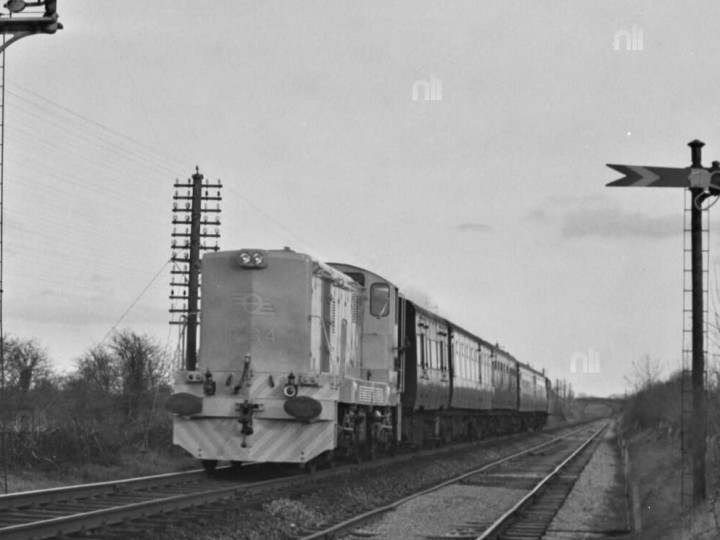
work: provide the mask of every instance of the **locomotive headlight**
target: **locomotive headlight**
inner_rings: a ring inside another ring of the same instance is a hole
[[[265,252],[260,250],[241,250],[236,259],[237,264],[242,268],[249,269],[256,269],[265,268],[267,265],[267,256]]]
[[[256,252],[252,254],[252,261],[255,265],[259,267],[262,266],[265,261],[264,255],[260,252]]]

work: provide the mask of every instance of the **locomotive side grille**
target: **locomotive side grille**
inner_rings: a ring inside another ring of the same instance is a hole
[[[359,295],[352,295],[351,314],[351,321],[353,324],[362,325],[363,321],[363,314],[361,298]]]
[[[331,294],[329,298],[330,306],[330,317],[329,326],[331,334],[335,334],[335,325],[337,314],[337,300],[335,295]]]

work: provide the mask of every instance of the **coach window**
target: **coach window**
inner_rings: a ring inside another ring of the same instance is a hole
[[[389,314],[390,300],[390,288],[388,284],[382,283],[376,283],[371,286],[370,293],[370,314],[377,317],[384,317]]]
[[[483,380],[483,371],[482,373],[483,367],[482,354],[480,350],[477,350],[477,361],[478,371],[477,369],[479,383],[482,384]]]

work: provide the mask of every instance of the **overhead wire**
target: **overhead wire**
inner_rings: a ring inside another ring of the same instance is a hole
[[[150,281],[115,323],[106,334],[100,342],[99,345],[105,342],[105,341],[134,307],[158,278],[171,261],[168,259],[163,264]]]
[[[14,205],[10,212],[10,229],[16,237],[21,234],[26,246],[37,246],[31,254],[16,240],[13,246],[19,251],[15,262],[23,266],[23,278],[61,288],[63,292],[79,298],[89,290],[83,280],[90,274],[105,280],[117,280],[121,274],[126,283],[121,288],[127,291],[147,270],[136,262],[137,257],[123,257],[104,260],[98,256],[98,246],[106,247],[108,238],[123,245],[116,248],[137,254],[140,225],[149,230],[170,229],[171,201],[167,200],[167,214],[158,212],[157,201],[171,193],[173,181],[188,175],[178,172],[179,160],[20,85],[14,84],[7,90],[14,98],[8,111],[24,121],[12,125],[12,137],[25,147],[11,161],[14,177],[23,181],[23,200]],[[296,232],[226,183],[230,196],[225,198],[224,211],[238,203],[260,216],[273,228],[303,245],[311,247]],[[148,292],[167,266],[166,261],[100,341],[105,341]],[[123,203],[129,203],[136,211],[130,216],[131,226],[112,225],[112,216],[127,212]],[[67,216],[81,209],[84,213],[85,230]],[[47,264],[37,265],[38,256]],[[26,201],[35,197],[33,205]],[[41,204],[37,204],[38,197],[43,197]]]

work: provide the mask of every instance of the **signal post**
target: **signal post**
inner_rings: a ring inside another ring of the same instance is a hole
[[[683,454],[689,449],[691,456],[683,455],[683,459],[690,458],[692,466],[692,502],[696,504],[706,499],[706,415],[705,377],[704,314],[703,253],[702,203],[709,197],[720,195],[720,168],[717,162],[713,162],[713,167],[709,169],[702,168],[701,151],[704,143],[696,139],[687,144],[691,149],[691,167],[683,168],[652,167],[608,164],[609,167],[626,176],[607,185],[611,187],[681,187],[689,190],[691,199],[690,218],[691,248],[691,296],[692,300],[691,315],[692,373],[691,378],[692,400],[690,434],[686,437],[687,426],[683,426]],[[683,393],[685,390],[685,377],[683,373]]]

